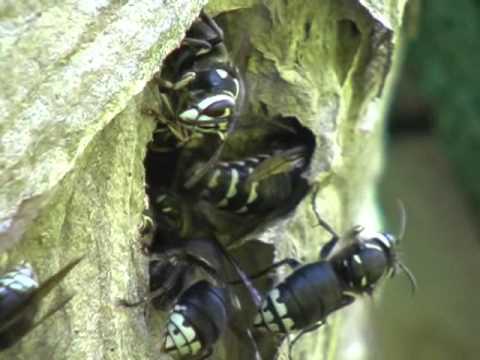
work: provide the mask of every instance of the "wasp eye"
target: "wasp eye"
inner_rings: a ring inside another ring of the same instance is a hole
[[[225,99],[214,102],[209,106],[202,111],[202,114],[214,118],[228,117],[231,113],[231,109],[232,103],[229,101]]]

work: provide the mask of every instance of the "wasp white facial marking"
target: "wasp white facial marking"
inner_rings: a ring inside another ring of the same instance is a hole
[[[217,69],[215,70],[219,77],[222,77],[220,78],[224,79],[228,77],[228,72],[223,69]]]
[[[199,116],[198,119],[200,121],[210,121],[215,119],[207,115],[203,114]]]
[[[229,105],[233,107],[235,104],[234,99],[230,96],[226,94],[218,94],[220,95],[215,95],[204,99],[198,103],[198,108],[202,111],[206,109],[213,104],[217,102],[227,101],[228,105]]]
[[[387,248],[391,248],[393,242],[392,239],[394,238],[390,239],[387,235],[383,234],[379,234],[379,236],[377,237],[380,242],[384,244]]]
[[[235,98],[236,96],[235,94],[228,90],[224,90],[224,93],[227,94],[232,97]]]
[[[354,256],[353,254],[353,260],[360,265],[362,265],[362,261],[359,255],[355,254]]]
[[[224,111],[224,112],[221,117],[229,117],[231,114],[231,110],[230,108],[226,108]]]
[[[199,115],[199,111],[196,109],[194,108],[190,108],[192,109],[188,109],[180,114],[179,117],[184,120],[191,121],[195,121],[197,120]]]
[[[370,229],[366,228],[362,228],[360,232],[358,234],[358,240],[362,242],[368,241],[371,240],[378,238],[384,238],[384,235],[381,233],[377,231],[373,231]]]
[[[233,79],[233,80],[235,84],[235,92],[234,96],[236,100],[237,99],[240,91],[240,85],[238,80],[237,79]]]
[[[209,48],[205,47],[201,47],[196,54],[196,56],[198,56],[209,53],[212,50]]]
[[[380,246],[370,243],[366,243],[363,245],[367,248],[375,250],[381,252],[383,252],[382,248]]]

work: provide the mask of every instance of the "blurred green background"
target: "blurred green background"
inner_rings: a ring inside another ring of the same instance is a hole
[[[406,57],[390,116],[387,133],[386,169],[381,188],[381,196],[391,230],[399,221],[395,199],[400,198],[406,205],[408,218],[406,234],[402,243],[402,259],[415,274],[419,285],[417,293],[411,297],[408,281],[401,275],[386,284],[380,301],[375,301],[370,307],[373,319],[373,329],[369,337],[369,359],[382,360],[412,360],[480,359],[480,247],[478,221],[480,202],[480,40],[480,1],[458,0],[454,2],[443,0],[411,1],[406,17]]]

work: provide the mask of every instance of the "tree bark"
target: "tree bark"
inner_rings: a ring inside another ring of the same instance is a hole
[[[160,338],[150,335],[141,309],[129,310],[116,306],[118,298],[141,296],[145,291],[145,260],[140,256],[137,229],[143,208],[144,190],[143,159],[154,125],[140,110],[156,102],[155,89],[147,84],[167,54],[178,45],[187,29],[206,1],[133,1],[120,3],[111,1],[71,2],[59,5],[54,1],[46,0],[42,2],[1,5],[0,68],[1,91],[0,110],[3,119],[0,129],[0,246],[2,267],[24,259],[32,262],[42,279],[52,274],[74,257],[86,255],[85,259],[59,287],[54,296],[57,300],[72,292],[77,294],[70,304],[3,356],[12,359],[50,358],[57,359],[159,359]],[[310,183],[321,187],[316,203],[323,217],[340,232],[355,223],[379,225],[374,208],[376,181],[381,170],[383,113],[388,103],[388,94],[405,0],[378,1],[352,0],[314,2],[302,1],[219,0],[210,2],[207,9],[212,15],[222,14],[219,21],[225,29],[227,46],[242,64],[248,84],[248,112],[295,116],[315,134],[316,146],[307,176]],[[275,222],[255,238],[273,246],[277,258],[293,255],[305,261],[314,261],[328,235],[315,224],[309,194],[290,215]],[[343,351],[350,351],[360,325],[358,317],[346,328],[343,311],[329,319],[329,324],[313,335],[305,336],[295,348],[295,359],[332,359]],[[219,345],[219,358],[232,359],[232,351],[223,352]],[[55,300],[42,302],[42,309],[48,308]],[[349,352],[349,359],[360,358]]]

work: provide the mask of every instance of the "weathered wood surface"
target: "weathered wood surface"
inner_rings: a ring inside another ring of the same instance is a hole
[[[164,57],[176,46],[205,1],[144,1],[123,2],[97,1],[60,3],[52,1],[0,4],[0,115],[0,247],[4,264],[27,258],[38,268],[41,278],[47,277],[74,257],[86,253],[86,258],[62,285],[57,298],[74,291],[78,294],[63,312],[30,335],[27,341],[5,354],[6,358],[19,359],[48,357],[56,359],[158,359],[159,339],[148,336],[141,309],[130,311],[115,306],[117,298],[138,296],[145,281],[143,260],[138,251],[137,228],[143,206],[144,178],[142,159],[154,124],[141,114],[142,107],[155,101],[150,89],[142,91]],[[245,67],[249,88],[249,110],[295,116],[315,134],[317,147],[307,176],[310,182],[322,185],[317,204],[324,218],[341,231],[364,215],[373,216],[374,191],[382,160],[382,115],[388,100],[388,75],[391,71],[405,0],[359,1],[352,0],[315,2],[303,1],[210,1],[208,9],[213,15],[227,11],[222,18],[232,48],[246,38],[249,44]],[[290,217],[277,222],[259,238],[264,242],[275,244],[276,256],[294,255],[306,260],[314,260],[327,235],[317,228],[308,197]],[[306,336],[296,348],[295,359],[333,359],[337,346],[337,334],[342,332],[341,317],[336,316],[317,336]]]

